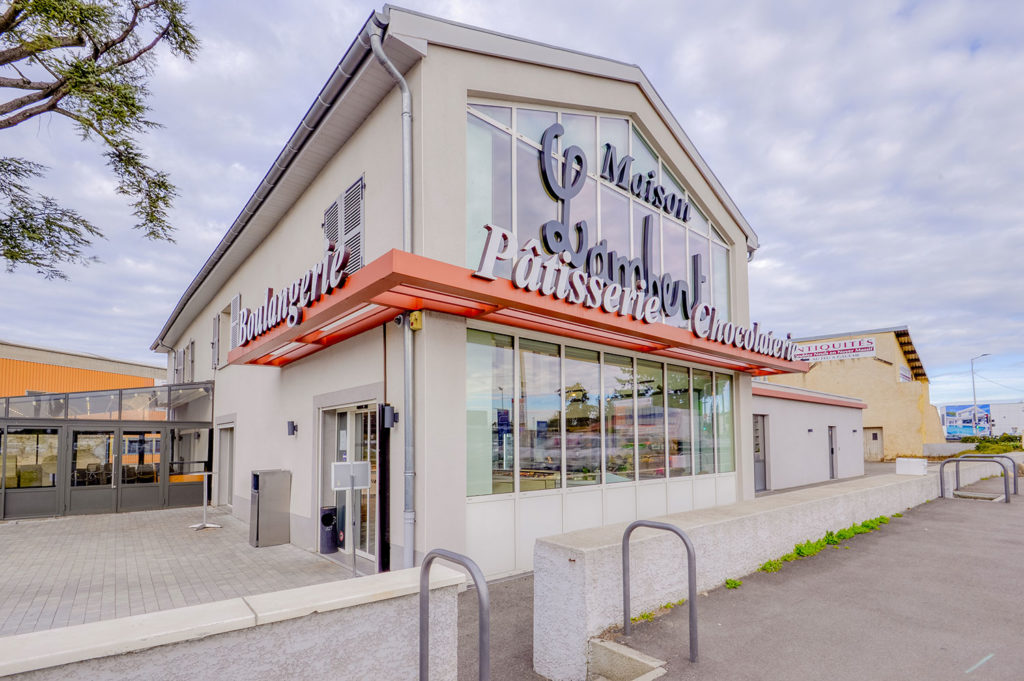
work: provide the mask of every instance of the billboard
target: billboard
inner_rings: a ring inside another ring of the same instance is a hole
[[[971,403],[965,405],[947,405],[942,408],[942,420],[945,433],[947,439],[958,439],[964,436],[976,435],[983,436],[991,435],[991,404],[978,404],[975,418],[974,407]]]
[[[816,362],[876,356],[874,337],[856,339],[805,343],[797,346],[794,358],[799,361]]]

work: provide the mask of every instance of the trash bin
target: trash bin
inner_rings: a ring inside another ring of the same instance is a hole
[[[338,551],[337,530],[337,509],[333,506],[326,506],[320,508],[320,523],[319,546],[319,553],[324,554],[334,553]]]

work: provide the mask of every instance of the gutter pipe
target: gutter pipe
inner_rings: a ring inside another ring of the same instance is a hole
[[[404,411],[402,418],[404,425],[404,516],[403,567],[408,568],[415,566],[415,516],[414,495],[415,491],[414,406],[414,377],[413,334],[407,315],[403,327],[404,383],[403,397]],[[412,97],[407,83],[402,75],[383,51],[381,39],[388,22],[387,17],[376,12],[369,26],[369,43],[374,56],[397,84],[401,92],[402,114],[402,173],[403,195],[403,250],[413,253],[412,214]]]

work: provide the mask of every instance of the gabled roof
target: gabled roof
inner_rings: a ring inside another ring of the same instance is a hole
[[[799,343],[846,338],[858,336],[877,335],[888,333],[893,333],[908,364],[915,380],[927,380],[927,376],[920,358],[913,343],[907,326],[890,327],[830,334],[811,337],[793,338],[793,342]]]
[[[746,237],[748,252],[759,247],[757,236],[640,68],[638,66],[473,27],[388,5],[382,11],[371,14],[258,187],[181,297],[150,349],[165,352],[269,233],[306,188],[396,84],[371,54],[368,35],[372,32],[383,33],[383,48],[400,72],[405,73],[425,55],[428,43],[632,83],[639,87]]]

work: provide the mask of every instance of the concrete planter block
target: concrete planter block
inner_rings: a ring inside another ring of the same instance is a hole
[[[896,475],[926,475],[928,462],[926,459],[906,458],[896,458]]]

